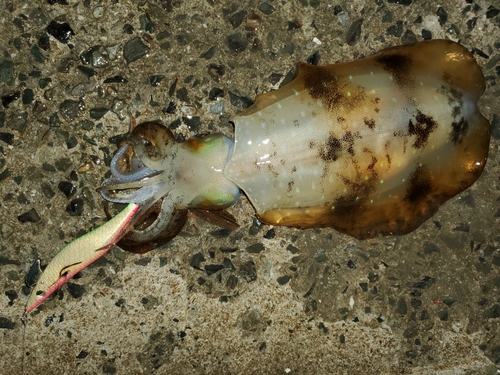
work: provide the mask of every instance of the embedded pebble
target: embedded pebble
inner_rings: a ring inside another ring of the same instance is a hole
[[[66,208],[66,212],[71,216],[81,216],[83,212],[84,208],[84,202],[82,198],[77,198],[75,199],[74,199],[68,204]]]
[[[215,87],[211,89],[209,93],[209,100],[215,100],[224,96],[224,90],[221,89],[217,87]]]
[[[271,239],[275,238],[276,234],[274,228],[272,228],[266,232],[263,237],[266,239]]]
[[[222,65],[210,64],[208,67],[208,72],[211,77],[217,80],[219,80],[225,73],[225,67]]]
[[[49,163],[45,162],[43,162],[42,165],[42,169],[45,171],[52,172],[56,172],[56,170],[55,166]]]
[[[214,56],[216,49],[215,45],[214,47],[213,45],[210,49],[200,55],[199,57],[205,59],[209,60],[210,59]]]
[[[79,130],[80,129],[86,130],[88,131],[93,129],[94,125],[94,123],[90,120],[82,120],[75,125],[75,129]]]
[[[82,194],[88,203],[91,209],[95,209],[96,205],[93,192],[92,191],[88,186],[85,186],[82,190]]]
[[[238,247],[230,247],[232,248],[224,247],[220,247],[219,250],[224,253],[236,253],[234,252],[238,251]]]
[[[71,160],[71,159],[63,157],[55,161],[55,166],[59,172],[60,171],[63,172],[67,170],[73,164]]]
[[[118,51],[120,47],[120,44],[116,44],[116,45],[105,47],[105,49],[108,55],[109,60],[113,61],[114,60],[116,59]]]
[[[1,182],[6,179],[10,177],[12,175],[12,171],[11,173],[10,169],[6,168],[3,172],[0,172],[0,182]]]
[[[496,16],[500,13],[500,10],[493,5],[490,5],[487,10],[486,14],[486,18],[489,19],[490,19]]]
[[[3,223],[1,227],[1,232],[2,238],[6,239],[10,237],[14,232],[14,228],[8,224],[7,223]]]
[[[496,114],[493,114],[493,118],[491,122],[492,136],[495,139],[500,139],[500,115]]]
[[[91,63],[93,67],[98,68],[106,67],[109,64],[106,50],[101,46],[99,46],[93,49],[92,48],[91,57]]]
[[[167,114],[175,114],[176,112],[176,107],[175,103],[171,102],[170,101],[168,107],[165,107],[162,111]]]
[[[219,239],[221,238],[225,238],[231,234],[231,230],[222,228],[212,231],[210,231],[209,234],[215,238]]]
[[[201,126],[201,118],[198,116],[194,116],[190,117],[182,117],[182,122],[188,126],[190,130],[196,133],[198,132]]]
[[[150,48],[142,42],[140,38],[137,37],[127,42],[124,46],[123,52],[123,56],[127,64],[134,62],[148,54]]]
[[[66,197],[68,199],[76,193],[76,188],[71,182],[67,181],[62,181],[58,184],[58,188]]]
[[[89,143],[95,146],[97,146],[97,145],[96,141],[85,134],[84,133],[83,138],[84,140]],[[89,168],[90,170],[90,167]]]
[[[210,106],[210,113],[217,115],[221,115],[224,111],[224,102],[225,101],[221,100],[217,102],[217,103]]]
[[[188,33],[182,33],[184,34],[179,34],[175,36],[175,38],[178,44],[179,44],[182,46],[186,46],[192,43],[195,39],[195,35]]]
[[[123,29],[123,33],[129,34],[133,34],[134,30],[134,27],[131,25],[127,23],[123,26],[122,31]]]
[[[316,253],[314,257],[315,261],[319,263],[322,263],[327,261],[327,259],[326,255],[324,251],[320,251]]]
[[[167,41],[160,44],[160,48],[163,50],[168,51],[170,51],[171,47],[171,43],[168,41]],[[202,57],[201,55],[200,57]]]
[[[33,101],[34,97],[34,93],[32,89],[31,89],[28,88],[23,91],[22,100],[23,104],[29,104]]]
[[[222,262],[224,269],[228,269],[232,271],[236,270],[236,268],[233,263],[232,263],[230,259],[226,258],[223,258],[223,264]]]
[[[120,75],[118,75],[111,77],[107,78],[102,82],[106,84],[113,83],[124,83],[124,84],[128,83],[128,80]]]
[[[246,250],[247,252],[256,254],[261,252],[265,250],[265,248],[263,244],[261,243],[257,243],[252,245],[251,245],[246,248]]]
[[[381,21],[384,23],[392,23],[393,21],[393,14],[391,11],[387,10],[383,15]],[[421,23],[421,16],[419,21],[417,21],[418,19],[413,23]]]
[[[353,22],[347,31],[346,34],[345,40],[347,44],[351,46],[357,43],[361,35],[361,34],[363,19],[357,19],[357,20]]]
[[[442,26],[446,23],[448,19],[448,15],[445,9],[441,7],[439,7],[436,12],[436,16],[437,15],[439,20],[439,24]]]
[[[213,264],[211,265],[205,265],[204,269],[208,276],[209,276],[223,269],[225,267],[222,265],[217,264]]]
[[[47,21],[48,21],[44,13],[41,8],[37,7],[33,9],[32,9],[30,13],[29,14],[29,19],[36,25],[40,27],[46,25]]]
[[[388,3],[397,4],[407,6],[412,4],[412,0],[387,0]]]
[[[90,78],[94,76],[95,75],[95,71],[94,69],[83,65],[78,65],[77,68],[86,78]]]
[[[100,120],[109,110],[108,108],[98,107],[99,108],[94,108],[90,109],[89,114],[92,119],[96,120]]]
[[[468,20],[466,24],[467,24],[468,29],[471,30],[475,28],[473,27],[475,27],[477,23],[477,19],[479,18],[475,17],[474,17],[469,20]]]
[[[190,102],[187,89],[184,86],[176,91],[176,96],[180,101],[188,103]]]
[[[247,282],[251,282],[256,280],[257,278],[257,272],[255,263],[252,261],[248,261],[241,266],[239,270],[241,275]]]
[[[80,54],[80,58],[81,62],[85,65],[91,65],[95,68],[102,68],[108,66],[109,62],[108,60],[107,51],[100,45],[92,47],[85,51]]]
[[[12,61],[8,60],[2,60],[4,61],[0,61],[0,81],[4,82],[5,84],[10,86],[14,85],[14,64]]]
[[[21,133],[21,134],[24,133],[27,127],[28,123],[27,121],[28,115],[26,112],[16,112],[13,114],[11,114],[10,120],[7,124],[7,125],[10,129],[15,130]]]
[[[63,117],[66,121],[71,121],[75,119],[78,115],[79,110],[81,105],[80,102],[68,99],[62,102],[59,107],[59,112]]]
[[[0,317],[0,328],[3,329],[7,329],[12,330],[16,327],[16,323],[9,319],[4,317]]]
[[[129,113],[128,110],[129,107],[127,103],[123,100],[118,98],[114,98],[113,101],[111,111],[116,114],[120,120],[123,120],[127,118]]]
[[[452,24],[447,30],[447,34],[451,37],[455,39],[456,39],[459,37],[460,33],[460,29],[454,24]]]
[[[146,13],[139,16],[139,21],[141,30],[143,30],[149,33],[153,33],[155,30],[155,26],[150,17],[149,14]]]
[[[249,235],[253,236],[257,235],[263,226],[264,224],[261,222],[255,217],[254,216],[252,223],[252,224],[248,231]]]
[[[283,285],[287,284],[291,279],[291,276],[285,275],[277,278],[276,281],[279,283],[277,284]]]
[[[449,317],[448,311],[444,310],[440,310],[442,311],[438,311],[437,314],[440,320],[443,321],[447,321]]]
[[[403,22],[401,21],[397,21],[395,25],[390,26],[386,31],[387,36],[388,35],[391,35],[399,38],[402,34],[403,30]]]
[[[269,15],[275,12],[275,8],[270,4],[265,2],[263,2],[259,5],[258,9],[263,13],[267,15]]]
[[[37,212],[35,208],[32,208],[32,209],[18,216],[18,220],[22,223],[25,223],[30,222],[35,223],[41,220],[41,219]]]
[[[40,63],[44,63],[47,59],[42,53],[38,45],[33,45],[30,50],[30,54],[36,62]]]
[[[277,73],[273,73],[269,76],[268,80],[271,85],[275,85],[280,81],[283,76],[282,74]],[[308,60],[307,62],[311,64],[310,60],[309,62]],[[312,65],[316,65],[318,64],[314,64]]]
[[[82,297],[85,293],[85,287],[82,285],[74,283],[68,282],[67,284],[66,282],[66,287],[70,295],[74,298],[78,298]]]
[[[75,357],[79,359],[83,359],[86,358],[88,356],[88,352],[87,352],[83,350]]]
[[[45,88],[51,83],[52,79],[50,78],[41,78],[38,82],[40,88],[43,89]]]
[[[243,21],[247,15],[247,11],[243,10],[242,10],[238,12],[237,12],[230,16],[228,20],[230,24],[231,24],[233,28],[237,28],[240,24],[241,25]]]
[[[53,5],[57,3],[57,4],[62,5],[67,5],[69,4],[67,0],[47,0],[48,4]]]
[[[288,21],[288,30],[296,30],[302,28],[303,24],[299,21],[297,20],[293,20],[295,21]]]
[[[189,265],[194,268],[201,270],[201,263],[205,262],[206,260],[202,253],[195,253],[191,258],[189,262]]]
[[[347,12],[341,12],[337,14],[337,19],[341,25],[341,26],[345,27],[349,24],[350,20],[350,18]]]
[[[432,35],[431,31],[430,31],[426,29],[422,29],[421,36],[422,34],[422,39],[427,40],[428,40],[432,39]]]
[[[411,286],[415,287],[413,288],[424,289],[428,288],[435,283],[435,279],[429,276],[425,276],[421,281],[416,282]]]
[[[243,330],[252,331],[256,331],[262,326],[265,324],[261,317],[261,316],[258,310],[254,308],[250,308],[243,316],[241,322],[241,327]]]
[[[235,289],[238,284],[238,278],[234,275],[230,275],[227,280],[226,283],[226,287],[230,289]]]
[[[104,7],[102,6],[98,6],[94,8],[93,13],[94,18],[99,19],[97,18],[102,18],[104,14]]]
[[[49,25],[48,25],[46,29],[47,33],[54,37],[57,40],[62,43],[68,43],[72,36],[75,35],[74,32],[68,23],[60,23],[56,21],[51,21]]]
[[[229,95],[230,101],[232,105],[238,108],[245,109],[251,106],[254,102],[252,99],[242,96],[237,95],[229,90]]]
[[[36,283],[40,276],[42,272],[40,265],[40,260],[38,259],[33,262],[33,263],[27,273],[24,280],[24,284],[29,288],[33,287]]]
[[[165,77],[164,75],[153,75],[149,76],[149,84],[154,87],[159,86],[161,82]]]
[[[10,133],[2,132],[0,132],[0,141],[2,141],[10,145],[12,145],[14,140],[14,134]]]
[[[53,197],[55,194],[55,193],[50,185],[46,182],[42,182],[41,187],[42,194],[47,198],[49,199]]]
[[[227,37],[227,44],[230,49],[231,50],[235,52],[240,52],[244,51],[247,47],[248,45],[248,41],[246,35],[245,35],[240,32],[235,32],[237,33],[232,34]]]
[[[21,97],[21,96],[20,92],[15,92],[10,94],[4,95],[1,97],[2,105],[6,108],[13,102]]]

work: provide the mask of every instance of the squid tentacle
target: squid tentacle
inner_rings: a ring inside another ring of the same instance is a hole
[[[127,239],[136,242],[144,242],[149,241],[160,235],[170,223],[174,211],[176,207],[181,201],[182,196],[174,192],[170,192],[167,196],[164,197],[162,202],[161,209],[156,219],[153,223],[143,230],[133,230],[127,234]]]
[[[127,182],[122,182],[123,180],[119,177],[115,177],[104,180],[102,184],[96,191],[100,192],[105,191],[114,190],[137,189],[145,186],[157,184],[163,181],[163,177],[161,176],[161,172],[156,172],[157,174],[138,180]]]
[[[118,192],[114,190],[101,190],[101,195],[107,200],[116,203],[134,203],[142,205],[147,205],[146,201],[151,200],[153,204],[156,200],[151,197],[156,197],[158,192],[162,190],[163,184],[159,183],[157,184],[144,186],[137,190],[131,191],[120,191]]]
[[[127,174],[123,173],[118,170],[118,164],[130,145],[129,144],[125,144],[120,147],[110,163],[110,169],[112,174],[122,182],[132,182],[158,174],[158,172],[147,167],[142,163],[140,163],[139,168],[135,171]]]
[[[149,155],[143,140],[139,137],[133,135],[126,141],[134,147],[134,152],[137,159],[142,163],[149,169],[156,170],[163,170],[163,160],[164,159],[160,158],[156,160]]]

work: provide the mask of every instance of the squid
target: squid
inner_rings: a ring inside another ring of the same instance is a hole
[[[138,252],[148,251],[173,239],[186,223],[187,209],[222,210],[234,204],[242,191],[254,207],[258,218],[264,223],[305,229],[327,227],[359,239],[408,234],[436,213],[440,205],[466,189],[480,177],[487,160],[490,136],[490,124],[479,111],[477,103],[485,88],[484,76],[470,52],[458,43],[446,40],[433,40],[389,48],[357,61],[321,66],[298,63],[296,79],[277,90],[257,96],[254,104],[234,117],[234,140],[217,133],[179,143],[165,126],[152,122],[140,124],[122,141],[110,165],[112,177],[105,180],[99,190],[105,200],[128,204],[123,211],[100,227],[69,244],[56,255],[42,274],[28,299],[25,314],[29,313],[72,276],[106,253],[114,244]]]

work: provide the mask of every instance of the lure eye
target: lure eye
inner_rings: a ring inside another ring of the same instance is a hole
[[[36,290],[36,295],[42,295],[43,293],[43,291],[42,290],[38,290],[37,292]]]

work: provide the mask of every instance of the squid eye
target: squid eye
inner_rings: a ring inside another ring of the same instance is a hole
[[[43,295],[44,292],[41,290],[37,290],[36,293],[36,295]]]

